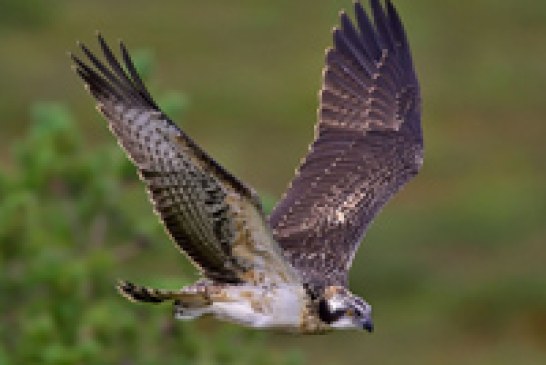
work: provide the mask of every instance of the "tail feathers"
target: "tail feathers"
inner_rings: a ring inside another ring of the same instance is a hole
[[[187,307],[200,307],[210,305],[211,301],[205,291],[191,292],[164,290],[136,285],[130,282],[124,281],[119,281],[116,287],[120,294],[132,302],[149,303],[157,304],[166,301],[174,301],[178,304]]]
[[[119,281],[116,287],[120,294],[129,300],[133,302],[152,303],[160,303],[169,300],[175,300],[176,292],[151,288],[143,286],[139,286],[127,281]]]

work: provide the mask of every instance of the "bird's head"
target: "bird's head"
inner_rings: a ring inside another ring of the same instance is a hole
[[[351,293],[343,287],[336,286],[332,286],[325,289],[324,295],[319,302],[319,316],[322,321],[328,324],[333,328],[340,329],[364,329],[369,332],[373,332],[373,322],[371,316],[371,305],[364,300]]]

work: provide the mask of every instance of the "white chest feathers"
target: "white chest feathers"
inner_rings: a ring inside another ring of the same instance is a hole
[[[193,308],[175,307],[175,318],[184,320],[191,319],[207,314],[212,315],[219,319],[233,322],[250,327],[261,328],[274,328],[295,329],[301,326],[303,314],[307,304],[305,290],[299,285],[280,285],[273,287],[262,287],[245,285],[225,286],[210,296],[212,304],[202,308]]]

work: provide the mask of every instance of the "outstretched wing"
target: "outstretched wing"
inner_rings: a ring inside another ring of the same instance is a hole
[[[237,282],[253,280],[259,272],[268,277],[286,277],[293,269],[284,261],[277,243],[273,240],[257,196],[252,190],[225,170],[203,151],[160,110],[146,89],[134,66],[124,45],[120,43],[124,67],[117,60],[103,39],[99,34],[99,42],[107,63],[101,62],[86,46],[80,45],[90,64],[72,55],[74,68],[98,103],[98,109],[106,118],[113,133],[139,170],[141,178],[145,183],[156,211],[173,240],[209,278],[224,282]]]
[[[327,284],[346,285],[348,271],[357,248],[370,223],[385,203],[418,172],[422,164],[423,147],[420,120],[420,94],[407,40],[400,19],[391,3],[387,0],[385,10],[378,0],[371,0],[374,25],[359,2],[355,2],[356,28],[345,13],[341,12],[341,27],[333,30],[334,47],[327,50],[322,89],[320,95],[319,121],[315,131],[315,139],[283,198],[269,217],[274,236],[291,262],[302,274],[304,281],[318,285]]]

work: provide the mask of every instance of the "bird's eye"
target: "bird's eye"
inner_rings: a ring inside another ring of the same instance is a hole
[[[358,312],[353,308],[348,308],[346,312],[346,315],[351,316],[355,316],[355,314],[358,315]]]
[[[346,314],[346,310],[342,308],[335,310],[332,311],[329,306],[325,299],[323,299],[319,301],[319,318],[323,321],[327,323],[333,323]]]

